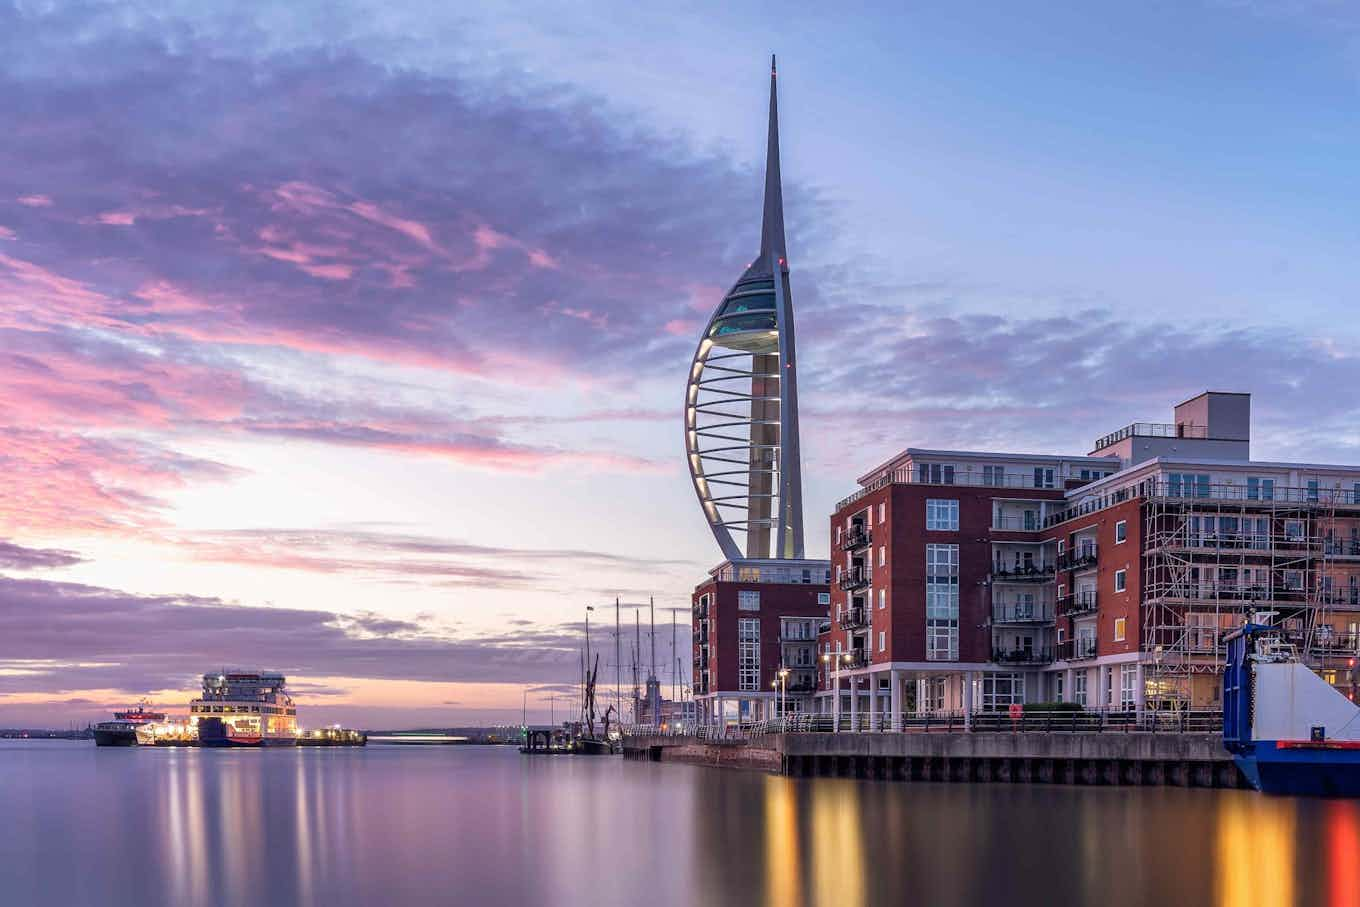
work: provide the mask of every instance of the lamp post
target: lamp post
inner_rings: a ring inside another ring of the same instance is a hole
[[[829,653],[823,653],[822,658],[824,665],[828,665],[833,681],[834,698],[833,705],[833,715],[836,732],[840,730],[840,706],[841,702],[839,682],[842,664],[848,664],[851,657],[850,652],[838,652],[833,663],[833,656]]]
[[[787,679],[790,672],[787,668],[781,665],[777,671],[777,679],[772,681],[772,689],[780,691],[779,706],[779,715],[781,719],[785,717],[787,705]]]

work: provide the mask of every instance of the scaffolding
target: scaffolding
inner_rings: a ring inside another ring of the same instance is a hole
[[[1268,612],[1316,670],[1334,669],[1360,651],[1356,620],[1360,620],[1360,505],[1355,494],[1340,489],[1257,487],[1237,485],[1185,485],[1157,479],[1140,488],[1143,499],[1142,649],[1151,660],[1145,667],[1147,708],[1178,709],[1207,704],[1195,702],[1196,677],[1220,674],[1225,660],[1224,635],[1257,612]]]

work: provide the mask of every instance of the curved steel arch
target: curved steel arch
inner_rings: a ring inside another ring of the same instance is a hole
[[[709,526],[726,558],[804,558],[793,313],[785,243],[779,163],[776,76],[772,57],[765,193],[760,253],[725,296],[706,325],[690,366],[685,399],[685,448],[692,480]],[[732,532],[744,533],[744,546],[738,546]],[[729,486],[744,493],[729,494]]]

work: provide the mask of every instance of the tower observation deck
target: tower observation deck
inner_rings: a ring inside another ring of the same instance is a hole
[[[707,521],[725,557],[730,560],[775,558],[802,559],[804,551],[793,313],[785,238],[780,171],[775,62],[772,56],[763,216],[760,253],[727,293],[705,327],[690,368],[685,401],[685,446],[692,480]],[[742,537],[743,545],[736,543],[734,532]]]

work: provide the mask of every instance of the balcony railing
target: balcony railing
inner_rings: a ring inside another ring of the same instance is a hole
[[[840,624],[843,629],[852,629],[866,626],[870,623],[871,615],[868,609],[862,606],[851,607],[842,612],[840,620]]]
[[[1183,599],[1194,601],[1290,602],[1304,604],[1309,596],[1305,589],[1297,588],[1273,588],[1257,584],[1225,583],[1200,583],[1196,584],[1162,583],[1148,590],[1147,598]]]
[[[992,621],[997,624],[1010,623],[1048,623],[1053,621],[1054,617],[1052,606],[1047,602],[1003,602],[993,602],[992,609]]]
[[[1325,590],[1319,593],[1319,603],[1329,605],[1343,605],[1355,607],[1360,606],[1360,589],[1354,588],[1350,588],[1342,590]]]
[[[1058,558],[1058,570],[1074,570],[1083,569],[1094,566],[1098,563],[1098,547],[1092,544],[1080,546],[1076,549]]]
[[[854,550],[868,546],[872,539],[871,530],[861,524],[855,524],[844,535],[841,542],[841,549],[847,551]]]
[[[1097,608],[1097,593],[1093,590],[1080,590],[1062,597],[1058,602],[1059,613],[1065,616],[1074,616],[1094,612]]]
[[[1033,649],[1035,648],[1010,650],[1002,649],[994,650],[992,659],[995,664],[1044,664],[1051,663],[1054,659],[1052,650],[1047,648]]]
[[[1309,647],[1314,653],[1344,656],[1354,656],[1360,653],[1360,633],[1316,633]]]
[[[980,467],[955,466],[947,471],[942,469],[937,480],[933,472],[924,478],[919,467],[923,464],[916,464],[916,469],[904,466],[878,476],[865,484],[851,495],[838,502],[835,509],[839,511],[875,491],[892,484],[918,484],[975,486],[1031,490],[1060,491],[1063,479],[1059,476],[1050,484],[1046,472],[1036,479],[1033,470],[1007,472],[995,467]],[[1058,469],[1059,463],[1055,460],[1048,468]],[[1111,470],[1117,468],[1117,461],[1111,459]]]
[[[1201,439],[1207,438],[1207,427],[1185,424],[1135,422],[1097,440],[1093,449],[1099,450],[1130,437],[1192,438]]]
[[[1001,515],[994,515],[992,522],[992,529],[1003,531],[1025,531],[1036,532],[1042,528],[1042,523],[1037,514],[1032,517]]]
[[[709,632],[706,626],[696,630],[692,633],[694,645],[704,645],[708,643],[709,639]]]
[[[1090,659],[1097,657],[1097,640],[1093,637],[1078,637],[1059,644],[1058,655],[1059,659],[1076,660]]]
[[[851,669],[867,667],[870,663],[870,656],[867,650],[861,649],[851,650],[848,659],[843,660],[842,669]]]
[[[841,576],[838,584],[840,589],[844,591],[850,591],[866,587],[871,583],[871,569],[864,567],[853,567]]]
[[[698,603],[693,606],[692,612],[695,619],[706,619],[708,610],[706,603]]]
[[[997,564],[992,573],[992,581],[999,583],[1032,582],[1045,582],[1055,580],[1056,568],[1054,564],[1024,564],[1007,569],[1002,564]]]
[[[1324,555],[1335,557],[1360,557],[1360,539],[1323,539]]]

